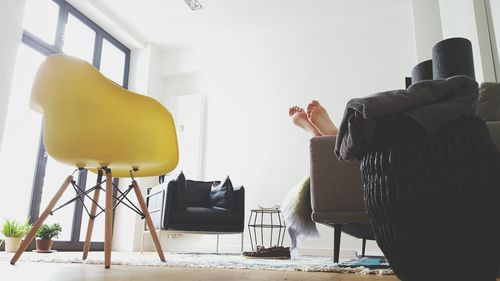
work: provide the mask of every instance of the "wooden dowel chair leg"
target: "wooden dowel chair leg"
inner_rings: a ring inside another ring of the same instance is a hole
[[[106,187],[105,210],[105,230],[104,253],[104,262],[105,268],[110,268],[111,260],[112,239],[113,217],[113,194],[112,175],[110,169],[106,169]]]
[[[156,249],[160,258],[161,261],[164,262],[166,261],[161,246],[159,239],[155,230],[154,224],[153,224],[151,216],[149,212],[145,201],[143,197],[139,187],[136,181],[132,179],[132,185],[135,193],[142,212],[144,215],[147,225],[149,231]]]
[[[61,197],[68,186],[73,180],[73,176],[69,175],[62,184],[57,192],[51,200],[45,209],[35,222],[31,230],[22,242],[15,254],[12,258],[10,262],[13,266],[15,264],[34,238],[38,230],[44,222],[51,212]]]
[[[82,259],[85,260],[87,259],[89,250],[90,249],[91,239],[93,231],[95,219],[94,218],[96,214],[97,210],[97,206],[96,202],[99,202],[100,192],[100,185],[94,192],[93,200],[91,208],[90,215],[87,227],[86,237],[85,239],[83,251],[83,255]],[[98,184],[101,182],[102,178],[102,170],[99,170],[98,174],[97,183]]]

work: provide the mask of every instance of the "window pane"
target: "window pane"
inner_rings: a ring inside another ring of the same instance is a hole
[[[49,156],[47,160],[45,175],[43,185],[43,190],[40,208],[41,212],[45,208],[56,193],[67,176],[73,172],[76,168],[62,164]],[[57,240],[70,241],[71,237],[75,203],[72,203],[56,211],[53,215],[48,217],[44,223],[47,224],[59,223],[63,229]],[[76,196],[71,185],[70,184],[58,202],[56,208]]]
[[[103,74],[116,83],[123,86],[124,79],[125,53],[113,45],[108,40],[104,39],[103,42],[101,59],[100,70]]]
[[[11,93],[8,104],[8,108],[2,145],[0,153],[0,173],[3,182],[2,195],[3,200],[0,200],[0,222],[5,218],[17,219],[22,221],[28,217],[28,206],[30,201],[36,161],[39,144],[42,115],[30,109],[28,105],[31,93],[31,88],[37,69],[45,57],[41,54],[21,43],[18,51]]]
[[[65,28],[65,32],[63,46],[63,52],[69,55],[74,56],[87,61],[92,64],[96,32],[93,30],[71,14],[69,14],[67,23]]]
[[[91,242],[104,242],[104,226],[105,218],[104,213],[101,213],[101,209],[97,207],[97,211],[96,215],[100,213],[100,214],[94,221],[94,225]],[[83,211],[81,228],[80,235],[80,241],[85,241],[89,217],[85,209]],[[97,175],[89,171],[88,170],[87,179],[86,190],[90,189],[96,185]],[[99,195],[99,205],[104,208],[105,204],[105,199],[106,193],[101,191]],[[89,213],[92,205],[92,201],[86,197],[84,201]],[[92,192],[88,195],[92,198],[94,197],[94,192]],[[105,183],[101,185],[105,189]],[[106,178],[103,176],[103,180]]]
[[[47,43],[54,45],[55,41],[55,36],[57,28],[58,17],[59,11],[59,5],[54,2],[50,0],[28,0],[26,5],[23,22],[23,28],[31,33],[35,35]]]
[[[497,49],[498,50],[493,50],[492,49],[494,56],[496,52],[496,57],[493,59],[496,60],[496,66],[497,82],[500,82],[500,1],[490,1],[492,20],[493,25],[492,28],[495,33],[496,43],[492,46],[496,45]]]

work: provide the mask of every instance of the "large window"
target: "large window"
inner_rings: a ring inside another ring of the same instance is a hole
[[[32,81],[38,67],[47,55],[65,53],[85,60],[92,64],[111,80],[126,88],[128,84],[128,72],[130,56],[130,50],[64,0],[27,0],[23,25],[24,31],[21,45],[18,52],[12,90],[8,109],[6,125],[0,157],[0,170],[11,171],[4,181],[15,200],[4,200],[0,207],[0,217],[5,218],[15,218],[21,220],[27,217],[33,222],[38,217],[41,207],[44,208],[62,182],[75,168],[61,164],[48,156],[44,148],[41,127],[42,116],[30,110],[28,106]],[[84,211],[81,202],[77,202],[58,211],[47,219],[46,223],[59,222],[63,228],[63,233],[57,242],[56,248],[64,250],[81,250],[87,219],[81,215]],[[85,171],[80,171],[76,180],[81,186],[89,188],[95,184],[96,176]],[[96,220],[93,241],[103,241],[103,224],[100,218]],[[92,243],[91,249],[98,250],[103,248],[102,242]],[[74,192],[66,192],[60,203],[73,196]]]
[[[487,9],[489,9],[488,13],[490,24],[489,29],[490,27],[490,36],[492,47],[493,58],[496,77],[496,82],[500,82],[500,1],[496,0],[491,1],[487,1]]]

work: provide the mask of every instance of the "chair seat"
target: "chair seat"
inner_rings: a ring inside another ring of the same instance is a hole
[[[219,209],[214,208],[196,207],[187,207],[187,210],[184,212],[174,212],[172,215],[172,219],[171,221],[173,225],[178,224],[185,224],[204,225],[215,225],[229,224],[233,223],[237,224],[239,220],[238,214],[234,212],[229,212]]]

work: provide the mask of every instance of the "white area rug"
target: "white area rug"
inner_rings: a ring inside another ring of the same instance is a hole
[[[141,266],[176,267],[213,268],[238,269],[271,270],[321,272],[390,275],[394,273],[389,269],[375,269],[371,270],[363,267],[351,268],[344,268],[334,265],[331,257],[303,256],[299,258],[288,260],[266,259],[250,259],[239,255],[219,254],[175,253],[165,253],[166,263],[161,262],[156,253],[134,253],[112,252],[112,265]],[[47,254],[27,252],[23,254],[18,262],[35,262],[68,263],[103,264],[103,252],[90,252],[87,260],[83,261],[81,252],[56,252]],[[0,262],[4,262],[8,263],[13,254],[10,253],[0,252]]]

